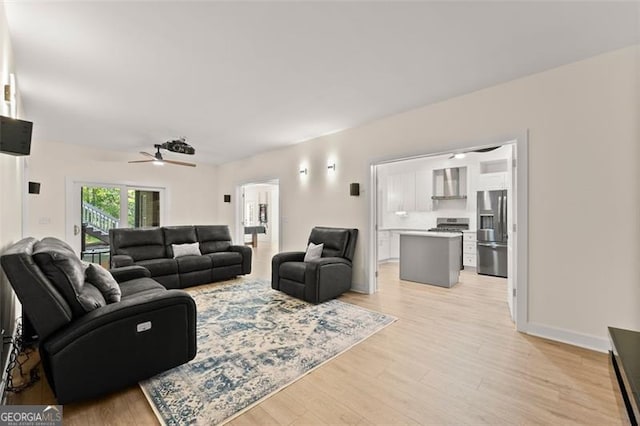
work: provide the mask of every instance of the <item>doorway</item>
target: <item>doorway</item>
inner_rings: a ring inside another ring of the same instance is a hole
[[[237,240],[247,245],[252,246],[254,250],[259,248],[263,251],[278,252],[280,245],[280,210],[279,181],[275,180],[249,183],[239,186],[240,198],[237,221]]]
[[[160,226],[162,217],[164,194],[164,188],[152,188],[104,183],[72,182],[67,185],[67,240],[80,255],[83,260],[109,266],[109,251],[110,247],[109,230],[114,228],[133,227],[147,227]]]
[[[518,330],[524,331],[527,323],[526,298],[526,226],[527,222],[526,211],[526,133],[517,138],[496,144],[457,148],[451,152],[390,159],[372,163],[371,172],[372,193],[371,200],[371,271],[373,290],[377,292],[379,265],[385,265],[381,270],[387,275],[392,263],[398,262],[400,255],[398,234],[406,230],[423,231],[438,227],[439,222],[446,225],[448,219],[458,219],[458,223],[469,222],[469,231],[463,234],[460,265],[465,268],[464,275],[471,273],[476,277],[487,277],[493,280],[505,280],[483,274],[486,269],[480,268],[482,275],[475,275],[478,271],[477,239],[478,217],[476,202],[478,191],[505,191],[509,196],[503,198],[505,211],[504,232],[509,237],[506,249],[506,279],[502,285],[510,315]],[[461,191],[453,194],[452,185]]]

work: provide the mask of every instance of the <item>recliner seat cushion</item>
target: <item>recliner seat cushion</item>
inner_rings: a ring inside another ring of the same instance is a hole
[[[178,270],[180,274],[185,273],[197,271],[207,270],[212,268],[213,264],[211,258],[208,256],[204,256],[190,255],[177,258],[176,259],[178,266]]]
[[[195,226],[197,238],[200,243],[200,249],[203,254],[225,251],[229,250],[231,243],[231,235],[228,226],[222,225],[215,225],[203,226]]]
[[[279,270],[280,277],[302,283],[306,282],[305,281],[306,262],[286,262],[281,264]]]
[[[309,239],[309,242],[316,244],[324,244],[322,255],[322,257],[345,257],[347,246],[349,239],[349,230],[317,227],[312,229]]]
[[[71,308],[74,317],[80,316],[98,307],[106,305],[104,298],[97,288],[85,282],[85,273],[86,267],[68,244],[60,239],[48,237],[34,244],[32,257],[45,275],[52,283],[64,298]]]
[[[140,261],[136,263],[136,264],[147,268],[153,277],[178,273],[178,265],[176,259],[158,258],[160,259],[152,259]]]
[[[89,312],[93,310],[108,305],[101,291],[96,287],[90,283],[86,282],[78,296],[78,300],[85,312]]]
[[[134,296],[140,293],[147,292],[161,292],[167,289],[162,285],[156,281],[150,278],[139,278],[130,280],[123,284],[121,288],[122,296],[122,300],[126,299],[129,297]]]
[[[139,261],[160,258],[164,258],[166,253],[163,233],[161,228],[155,228],[145,229],[134,228],[130,229],[115,229],[110,233],[113,237],[111,243],[114,250],[114,254],[119,254],[131,256],[135,262]]]
[[[241,264],[243,259],[241,254],[236,252],[217,252],[206,254],[211,259],[214,268],[224,266],[228,266]]]

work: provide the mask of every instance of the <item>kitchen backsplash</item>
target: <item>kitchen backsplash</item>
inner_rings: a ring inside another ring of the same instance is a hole
[[[475,214],[461,209],[438,209],[437,211],[423,212],[408,212],[406,216],[398,216],[393,213],[383,213],[380,229],[427,229],[436,227],[436,219],[439,217],[445,217],[470,218],[470,229],[476,230],[476,219]]]

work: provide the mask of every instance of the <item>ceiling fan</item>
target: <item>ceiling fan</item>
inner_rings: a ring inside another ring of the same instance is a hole
[[[196,164],[192,163],[173,160],[164,159],[159,149],[165,149],[174,152],[192,155],[196,152],[191,146],[186,143],[184,138],[177,139],[179,140],[165,142],[164,144],[154,144],[156,151],[155,155],[141,151],[140,154],[151,158],[144,160],[129,161],[129,163],[142,163],[151,162],[155,165],[162,165],[166,163],[183,166],[196,167]]]

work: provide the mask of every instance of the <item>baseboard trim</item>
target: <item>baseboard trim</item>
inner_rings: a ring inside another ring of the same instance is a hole
[[[369,293],[366,286],[361,284],[352,283],[352,288],[351,286],[350,291],[357,292],[355,293],[369,294]]]
[[[527,324],[526,331],[527,334],[556,341],[600,352],[607,353],[611,348],[608,339],[563,329],[556,328],[531,322]]]

